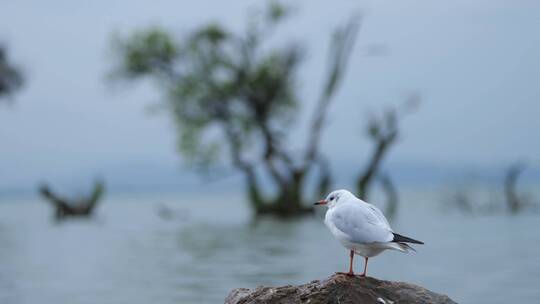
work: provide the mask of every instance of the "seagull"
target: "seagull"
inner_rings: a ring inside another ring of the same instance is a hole
[[[354,276],[353,267],[353,259],[355,254],[363,256],[365,260],[364,271],[360,276],[365,278],[367,270],[368,259],[377,255],[387,249],[395,250],[406,253],[410,251],[416,251],[406,243],[423,244],[423,242],[395,233],[391,228],[387,220],[381,211],[376,207],[356,197],[350,192],[346,190],[337,190],[332,192],[323,200],[318,201],[315,205],[325,205],[329,208],[326,213],[324,222],[336,239],[345,247],[350,250],[350,260],[349,269],[348,273],[340,272],[337,273]]]

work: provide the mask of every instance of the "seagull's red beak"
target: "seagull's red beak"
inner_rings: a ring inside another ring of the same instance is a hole
[[[325,200],[321,200],[316,203],[313,205],[326,205],[327,203],[327,201]]]

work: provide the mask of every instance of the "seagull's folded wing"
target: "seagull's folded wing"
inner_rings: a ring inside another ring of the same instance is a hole
[[[393,238],[392,230],[390,228],[385,218],[373,210],[369,204],[358,202],[360,203],[355,203],[347,204],[336,207],[333,213],[332,220],[336,228],[345,234],[351,242],[356,243],[390,242]]]

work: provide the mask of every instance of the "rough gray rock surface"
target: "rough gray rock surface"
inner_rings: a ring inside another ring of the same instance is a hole
[[[323,281],[313,281],[307,284],[296,286],[289,285],[280,287],[258,287],[254,289],[239,288],[232,290],[225,300],[225,304],[238,304],[271,303],[287,304],[308,303],[312,304],[325,303],[345,304],[350,303],[396,304],[409,303],[456,303],[447,296],[435,293],[417,285],[401,282],[382,281],[374,278],[350,277],[345,275],[337,274]]]

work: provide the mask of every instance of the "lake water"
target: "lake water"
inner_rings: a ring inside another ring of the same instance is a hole
[[[56,224],[51,218],[52,209],[40,199],[12,200],[3,199],[0,203],[0,303],[13,304],[36,303],[44,304],[79,303],[221,303],[232,288],[305,283],[315,279],[324,279],[336,271],[346,271],[348,263],[348,253],[333,238],[322,222],[322,213],[317,217],[283,221],[274,219],[253,220],[241,196],[207,195],[203,198],[180,194],[154,195],[108,196],[98,209],[95,217],[87,220],[70,220]],[[386,252],[370,261],[368,274],[381,279],[405,281],[421,285],[434,291],[447,294],[456,301],[466,303],[507,303],[512,302],[537,303],[540,298],[540,215],[510,215],[464,216],[441,209],[436,194],[406,194],[393,226],[397,232],[425,241],[426,245],[417,247],[418,253]],[[362,260],[357,258],[356,271],[362,271]]]

